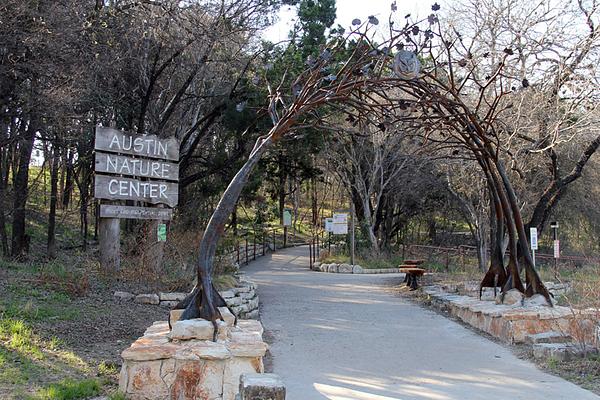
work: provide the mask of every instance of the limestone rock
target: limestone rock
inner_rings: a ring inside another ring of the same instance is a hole
[[[172,293],[166,293],[160,292],[159,294],[159,298],[161,302],[164,301],[173,301],[177,302],[181,301],[185,299],[187,295],[187,293],[174,292]]]
[[[338,270],[339,273],[352,273],[352,266],[346,263],[344,263],[339,265]]]
[[[539,359],[552,358],[558,361],[568,361],[578,357],[582,357],[587,354],[597,354],[599,350],[588,345],[583,346],[575,343],[539,343],[533,345],[533,352],[534,358]]]
[[[333,264],[329,264],[328,271],[328,272],[333,273],[337,273],[338,271],[338,264],[332,263]]]
[[[504,296],[503,302],[502,300],[501,302],[502,296],[502,294],[499,294],[496,299],[496,303],[498,304],[513,305],[522,305],[523,303],[523,295],[519,290],[515,289],[510,289]]]
[[[240,376],[245,373],[259,373],[263,372],[264,367],[261,359],[253,357],[240,357],[231,359],[226,365],[223,377],[223,400],[233,400],[237,392],[238,394],[239,388]]]
[[[328,270],[329,264],[321,264],[319,268],[320,271],[323,272],[328,272]]]
[[[219,307],[218,309],[225,322],[228,326],[233,326],[235,321],[235,317],[230,310],[226,307]]]
[[[363,272],[363,268],[359,265],[356,264],[352,266],[352,273],[355,274],[362,274]]]
[[[525,336],[525,342],[530,344],[545,343],[566,343],[571,341],[573,339],[569,336],[555,331],[549,331],[535,334],[529,334]]]
[[[543,295],[539,294],[536,294],[532,296],[524,299],[524,306],[548,306],[548,303],[546,299]]]
[[[225,360],[231,358],[232,355],[225,344],[217,342],[213,342],[210,340],[191,340],[183,342],[179,347],[173,358],[179,361],[182,360],[192,361],[196,360]]]
[[[121,353],[121,357],[125,360],[138,361],[148,361],[165,359],[173,357],[177,350],[177,346],[169,343],[158,345],[154,345],[152,344],[146,345],[146,342],[142,342],[143,345],[132,346],[126,349]]]
[[[264,329],[262,325],[259,321],[255,320],[245,320],[241,321],[238,321],[238,327],[244,330],[253,332],[257,332],[261,338],[264,332]]]
[[[180,302],[176,301],[161,301],[160,304],[161,308],[162,307],[170,308],[175,306]]]
[[[319,270],[319,268],[321,264],[320,262],[315,262],[312,267],[312,270]]]
[[[235,297],[235,293],[231,290],[227,290],[220,292],[220,294],[227,302],[227,300]]]
[[[170,334],[171,339],[186,340],[191,339],[212,340],[213,336],[213,331],[214,329],[211,321],[200,319],[193,319],[189,320],[179,321],[172,325],[172,330]]]
[[[122,291],[115,291],[114,293],[114,297],[120,300],[127,301],[133,300],[135,297],[135,295],[131,293]]]
[[[159,296],[156,294],[140,294],[135,297],[135,301],[136,303],[158,305],[160,302]]]
[[[240,293],[240,298],[244,300],[250,299],[254,297],[255,295],[255,294],[254,290],[250,290],[250,291],[242,293]]]
[[[284,383],[278,375],[274,374],[242,374],[240,378],[240,384],[239,391],[241,400],[269,399],[270,400],[285,400],[286,394],[286,389]]]
[[[241,297],[239,297],[235,296],[237,297],[227,298],[225,299],[226,303],[231,307],[240,305],[242,304],[242,300]]]
[[[259,319],[259,310],[256,309],[249,312],[245,315],[245,318],[248,320],[255,320]]]
[[[251,298],[248,302],[249,311],[251,311],[257,309],[259,305],[259,300],[258,296],[257,296],[252,299]]]
[[[252,290],[250,286],[251,285],[245,285],[236,288],[237,293],[246,293],[251,291]]]

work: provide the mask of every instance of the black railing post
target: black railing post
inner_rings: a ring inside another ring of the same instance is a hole
[[[248,238],[246,233],[245,242],[245,260],[247,266],[249,261],[248,258]]]

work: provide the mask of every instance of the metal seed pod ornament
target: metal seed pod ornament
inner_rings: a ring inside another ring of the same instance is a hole
[[[393,70],[396,75],[400,78],[405,79],[413,79],[417,78],[421,67],[420,63],[416,54],[410,51],[404,50],[399,50],[395,56],[393,66]]]

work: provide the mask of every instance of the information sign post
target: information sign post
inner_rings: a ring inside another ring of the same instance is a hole
[[[537,228],[533,227],[531,228],[530,229],[530,243],[532,252],[533,264],[534,268],[536,265],[535,252],[538,248],[538,237]]]

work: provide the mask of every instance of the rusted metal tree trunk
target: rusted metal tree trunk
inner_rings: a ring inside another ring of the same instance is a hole
[[[181,317],[181,320],[197,318],[202,318],[212,321],[215,328],[215,338],[217,330],[216,319],[223,319],[217,308],[227,305],[213,285],[211,277],[214,258],[219,240],[224,232],[225,226],[236,205],[241,192],[247,182],[251,172],[257,163],[274,141],[273,136],[277,126],[266,136],[258,139],[248,159],[232,180],[222,196],[208,223],[199,247],[199,255],[197,267],[198,281],[197,285],[187,297],[174,308],[185,309]]]

